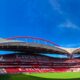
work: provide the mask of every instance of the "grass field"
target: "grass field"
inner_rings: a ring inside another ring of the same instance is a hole
[[[11,75],[13,74],[9,75],[10,74],[4,75],[0,75],[0,80],[80,80],[80,73],[78,72],[68,72],[64,73],[44,73],[38,74],[40,73],[28,74],[17,74]]]

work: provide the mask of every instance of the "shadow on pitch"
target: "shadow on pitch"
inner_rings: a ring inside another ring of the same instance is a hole
[[[10,80],[10,75],[0,75],[0,80]]]

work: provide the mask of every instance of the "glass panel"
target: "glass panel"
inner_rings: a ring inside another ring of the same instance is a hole
[[[0,51],[0,55],[11,54],[17,53],[19,52],[9,51]]]
[[[54,54],[56,53],[52,54],[42,54],[41,52],[41,55],[43,55],[56,58],[69,58],[69,56],[65,54]]]
[[[80,56],[80,54],[73,54],[73,58],[79,58]]]

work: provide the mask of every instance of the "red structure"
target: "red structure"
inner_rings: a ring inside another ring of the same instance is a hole
[[[0,42],[0,50],[10,51],[14,51],[12,52],[16,54],[10,54],[0,55],[0,73],[3,74],[8,73],[12,74],[17,73],[25,73],[23,72],[30,73],[40,73],[45,72],[43,73],[50,72],[62,72],[67,71],[65,72],[74,71],[80,71],[80,59],[72,56],[74,54],[80,53],[79,52],[79,50],[80,49],[75,49],[78,50],[78,51],[74,51],[73,53],[68,52],[67,49],[64,49],[62,48],[58,45],[53,42],[51,42],[51,41],[40,38],[36,38],[24,36],[23,37],[19,36],[15,37],[5,39],[1,39]],[[59,54],[68,56],[65,58],[64,56],[63,58],[52,57],[45,55],[43,54]],[[72,52],[72,49],[71,50]]]

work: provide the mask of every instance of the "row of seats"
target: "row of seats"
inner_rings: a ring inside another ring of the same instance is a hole
[[[39,63],[35,62],[37,63],[32,63],[20,62],[21,63],[17,62],[10,62],[12,63],[8,62],[3,62],[5,63],[1,62],[0,63],[0,67],[20,67],[21,66],[25,67],[29,67],[33,68],[31,67],[37,68],[41,68],[50,67],[48,68],[53,67],[59,67],[57,68],[62,67],[79,67],[80,66],[80,62],[79,64],[73,64],[75,63],[71,64],[67,64],[69,63],[64,64],[54,63],[55,64],[49,63]]]
[[[36,55],[3,55],[1,56],[0,57],[0,61],[6,61],[10,62],[17,61],[21,61],[32,62],[36,61],[41,62],[64,62],[64,59],[56,59],[44,56]]]
[[[0,70],[0,74],[7,74],[5,73],[13,74],[16,73],[14,74],[19,73],[41,73],[54,72],[80,72],[80,68],[1,68]]]
[[[57,69],[51,68],[41,68],[43,69],[39,68],[7,68],[5,69],[7,73],[23,73],[21,72],[30,73],[41,73],[54,72],[64,72],[69,70],[64,68],[59,69],[55,68]]]

